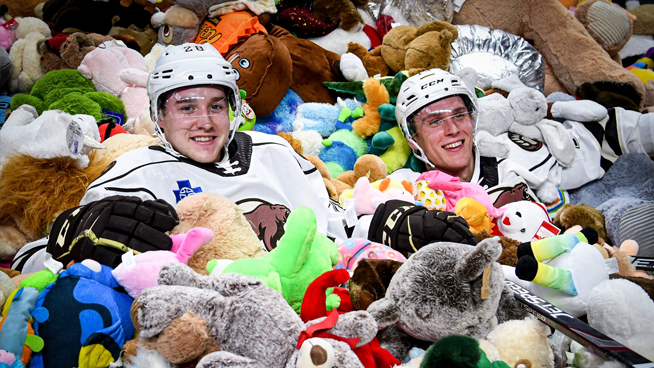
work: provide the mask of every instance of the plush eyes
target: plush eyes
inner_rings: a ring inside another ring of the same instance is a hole
[[[522,216],[520,212],[516,212],[516,215],[521,218]]]

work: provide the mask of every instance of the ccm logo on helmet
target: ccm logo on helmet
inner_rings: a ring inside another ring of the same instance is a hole
[[[444,79],[438,79],[440,80],[433,81],[427,84],[424,84],[421,88],[421,89],[425,89],[429,86],[432,86],[438,83],[440,83],[444,81]]]

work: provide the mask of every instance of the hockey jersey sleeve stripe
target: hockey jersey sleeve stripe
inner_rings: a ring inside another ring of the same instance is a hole
[[[122,178],[126,176],[135,171],[147,166],[152,165],[158,164],[169,163],[180,162],[177,160],[168,160],[164,161],[152,162],[142,165],[138,166],[128,171],[123,174],[113,178],[100,183],[94,184],[90,186],[87,189],[87,191],[96,187],[104,185],[108,183]]]
[[[105,187],[104,189],[108,191],[124,192],[129,193],[143,192],[147,193],[151,196],[153,200],[156,200],[157,198],[154,193],[146,188],[138,187],[140,188],[129,188],[109,187]]]
[[[605,125],[604,132],[605,139],[610,147],[614,152],[618,156],[622,155],[623,153],[620,143],[618,127],[617,119],[615,109],[610,109],[609,114],[609,118]]]
[[[533,171],[535,170],[546,163],[553,157],[551,153],[548,154],[548,155],[543,161],[529,169],[529,171]]]

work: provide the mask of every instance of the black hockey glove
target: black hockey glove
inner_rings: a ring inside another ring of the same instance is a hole
[[[369,240],[384,244],[400,252],[407,257],[416,252],[422,247],[433,242],[450,242],[477,245],[476,237],[470,232],[468,223],[462,218],[451,212],[432,210],[402,200],[390,200],[378,206],[371,222],[368,235]]]
[[[121,255],[131,249],[136,254],[152,250],[170,250],[172,246],[172,239],[164,233],[174,228],[179,222],[175,208],[163,200],[152,200],[142,201],[139,197],[113,196],[64,211],[55,221],[47,245],[47,251],[56,260],[66,265],[72,261],[79,262],[85,259],[93,259],[104,265],[114,268],[121,262]]]

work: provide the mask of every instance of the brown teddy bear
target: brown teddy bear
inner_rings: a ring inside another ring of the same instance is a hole
[[[324,162],[317,157],[312,155],[304,156],[316,167],[323,177],[324,182],[331,199],[338,201],[340,196],[345,190],[352,189],[359,178],[364,176],[368,176],[371,182],[383,179],[387,176],[387,170],[386,165],[378,155],[366,154],[358,158],[354,166],[354,170],[345,171],[336,178],[332,178],[331,175]]]
[[[41,68],[44,73],[54,70],[65,69],[77,69],[86,55],[95,49],[97,45],[89,36],[81,32],[76,32],[66,37],[63,33],[47,40],[42,40],[37,43],[38,50],[41,56],[40,59]],[[58,42],[65,36],[65,41],[59,45]]]
[[[618,53],[628,41],[633,33],[634,27],[634,22],[625,10],[617,6],[612,5],[610,1],[606,0],[587,0],[577,5],[575,11],[575,16],[584,26],[587,31],[596,42],[620,65],[622,64],[621,58]],[[611,21],[605,25],[596,21],[597,17],[610,17]]]
[[[143,135],[119,134],[102,142],[107,148],[103,150],[94,150],[89,153],[89,165],[81,170],[73,159],[68,157],[41,159],[22,154],[10,156],[3,164],[0,174],[0,258],[10,258],[27,243],[38,239],[47,234],[47,227],[57,215],[67,209],[77,206],[84,195],[89,184],[101,175],[106,166],[121,154],[130,150],[154,144],[158,139]]]
[[[388,65],[385,62],[381,54],[381,45],[374,48],[373,50],[369,51],[363,46],[354,42],[349,42],[347,52],[355,55],[361,59],[366,70],[369,76],[374,76],[378,75],[382,77],[388,75],[389,71]]]
[[[448,70],[451,53],[451,44],[458,36],[458,31],[456,27],[448,23],[439,21],[433,21],[416,28],[406,25],[398,26],[390,30],[383,38],[381,49],[381,54],[388,67],[396,72],[408,70],[410,75],[415,75],[422,71],[434,68]]]
[[[188,264],[196,272],[203,275],[207,275],[206,267],[208,262],[215,259],[226,259],[235,260],[245,258],[261,258],[265,253],[260,242],[251,225],[236,205],[228,199],[218,194],[212,193],[199,193],[185,198],[176,205],[176,209],[180,222],[174,229],[170,231],[170,235],[183,234],[196,227],[205,227],[211,229],[214,233],[213,240],[203,246],[189,259]]]
[[[605,219],[601,212],[593,207],[584,204],[578,205],[566,204],[561,207],[553,221],[554,225],[560,228],[564,231],[575,225],[579,225],[583,228],[587,227],[591,227],[597,232],[599,237],[604,240],[608,239],[605,226]]]

